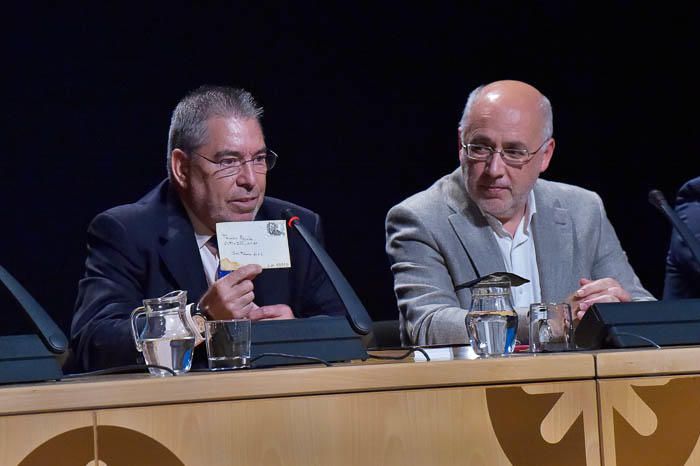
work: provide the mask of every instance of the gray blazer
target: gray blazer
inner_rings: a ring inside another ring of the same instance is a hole
[[[464,344],[468,340],[464,319],[472,297],[468,288],[454,292],[455,286],[487,274],[506,270],[501,254],[491,229],[478,207],[468,196],[460,168],[439,180],[426,190],[410,197],[391,209],[386,217],[386,250],[390,259],[401,322],[402,338],[405,344]],[[537,210],[531,222],[540,278],[541,295],[544,302],[562,302],[578,288],[580,277],[595,279],[610,277],[617,279],[635,300],[654,300],[653,296],[643,288],[633,270],[607,217],[600,197],[595,193],[575,186],[538,179],[534,188]]]

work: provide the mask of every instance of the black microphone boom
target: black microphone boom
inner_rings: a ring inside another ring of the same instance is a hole
[[[700,263],[700,244],[693,234],[687,226],[670,206],[662,193],[658,190],[651,190],[649,193],[649,202],[661,211],[668,219],[679,234],[692,253],[698,263]]]
[[[290,209],[285,209],[282,213],[283,218],[287,221],[289,227],[295,229],[309,246],[324,270],[346,308],[347,316],[349,322],[354,331],[362,335],[367,335],[371,332],[372,326],[372,322],[365,308],[352,288],[334,262],[316,238],[306,230],[299,220]]]
[[[290,229],[294,228],[310,248],[324,270],[346,309],[345,316],[317,316],[301,319],[258,321],[253,323],[251,338],[252,367],[266,367],[289,364],[304,364],[321,361],[327,362],[348,361],[356,359],[367,360],[366,344],[373,324],[364,307],[335,264],[312,234],[308,233],[291,210],[287,209],[281,212]]]

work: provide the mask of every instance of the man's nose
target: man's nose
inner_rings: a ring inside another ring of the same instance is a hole
[[[506,165],[502,157],[502,151],[494,151],[486,162],[486,171],[489,176],[494,177],[502,176],[505,172],[505,167]]]
[[[236,181],[238,185],[242,186],[251,187],[255,185],[257,181],[256,174],[253,168],[253,163],[243,163],[237,176]]]

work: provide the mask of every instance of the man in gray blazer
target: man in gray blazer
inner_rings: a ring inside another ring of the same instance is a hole
[[[547,168],[555,149],[551,104],[536,88],[519,81],[497,81],[474,90],[470,95],[458,128],[460,168],[440,179],[426,190],[410,197],[391,209],[386,218],[386,247],[395,281],[395,291],[400,311],[402,338],[405,344],[465,344],[468,340],[464,319],[472,297],[468,288],[455,291],[456,286],[492,272],[509,271],[528,279],[529,283],[513,289],[513,298],[522,322],[530,302],[569,302],[576,317],[580,318],[593,303],[655,299],[642,286],[629,263],[597,194],[575,186],[537,179]],[[528,337],[520,324],[519,337],[523,340]]]

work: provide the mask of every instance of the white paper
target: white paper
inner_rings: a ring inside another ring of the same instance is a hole
[[[271,220],[269,221],[230,222],[217,223],[216,228],[221,270],[235,270],[244,265],[251,264],[259,264],[263,269],[278,268],[287,268],[291,267],[286,225],[284,220]]]
[[[424,349],[432,361],[436,361],[468,359],[478,359],[478,355],[473,350],[471,346],[468,345],[464,346],[445,347],[437,348],[424,348]],[[426,362],[425,356],[419,351],[414,351],[414,362]]]

